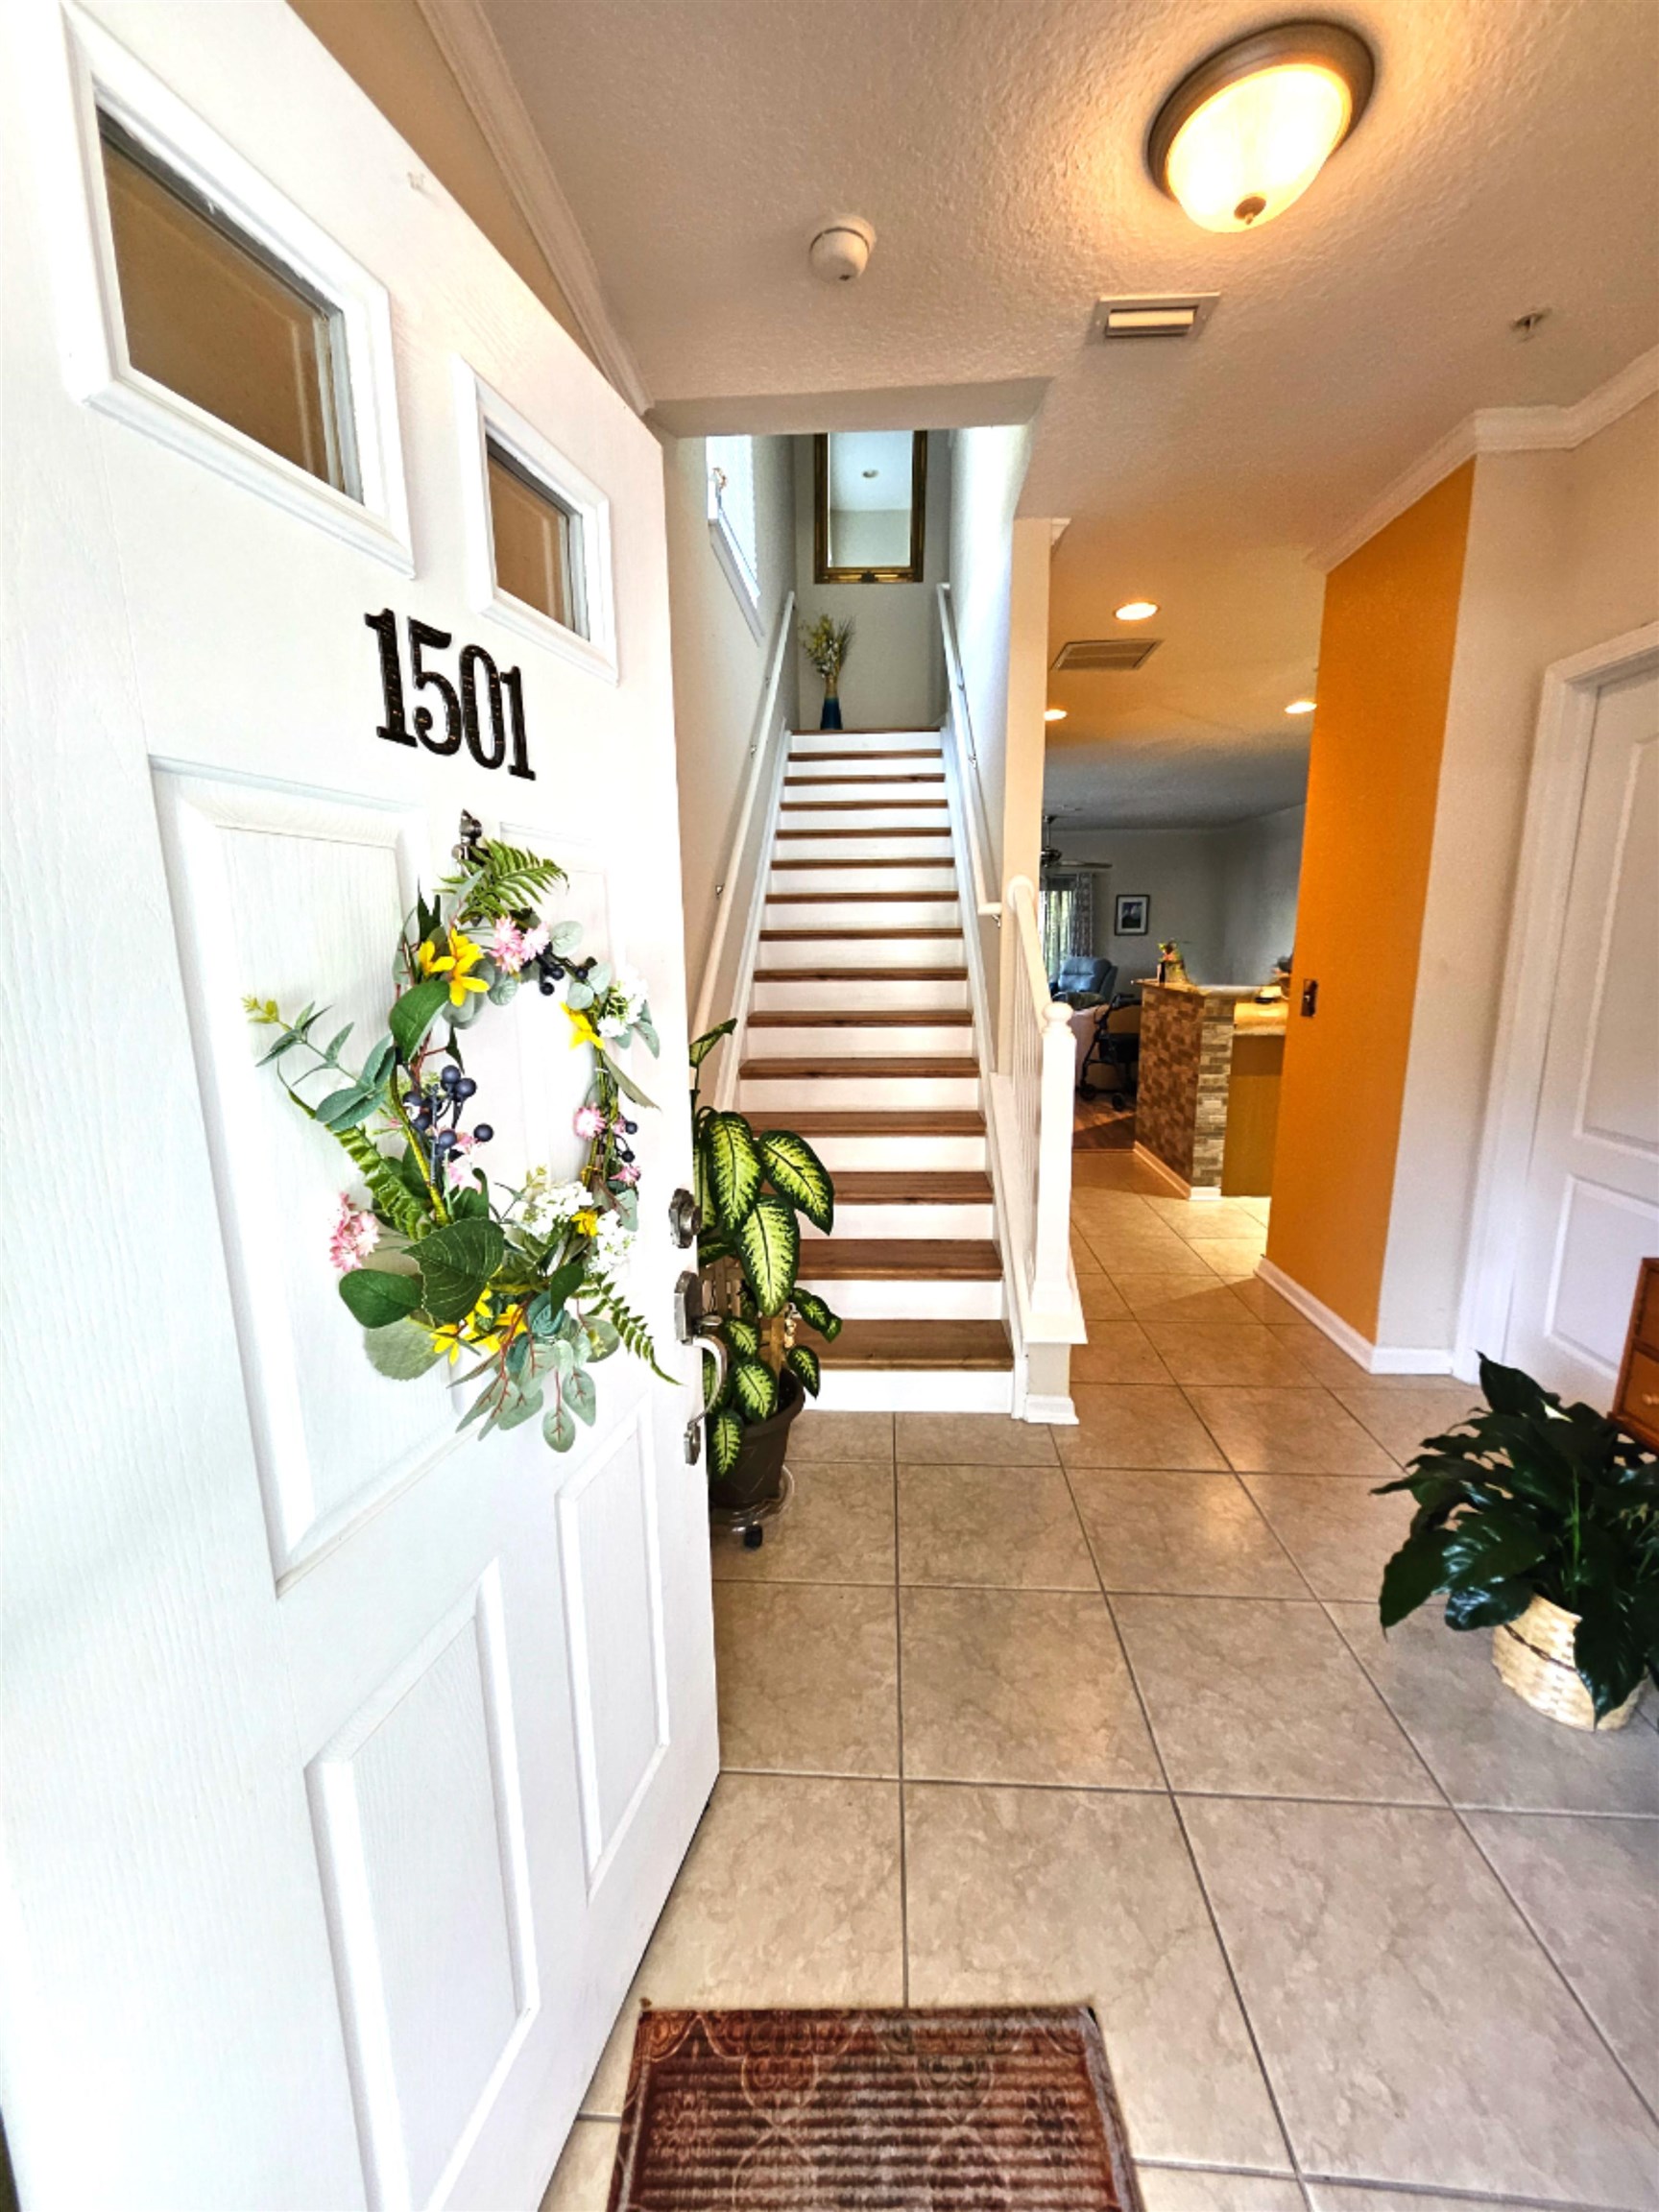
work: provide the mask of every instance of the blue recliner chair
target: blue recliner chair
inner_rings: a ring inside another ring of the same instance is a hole
[[[1050,982],[1051,996],[1075,1007],[1105,1002],[1110,998],[1116,986],[1118,971],[1116,964],[1107,959],[1072,955],[1061,961],[1057,974]]]

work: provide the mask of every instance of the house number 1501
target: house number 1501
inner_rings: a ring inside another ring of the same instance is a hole
[[[529,764],[520,670],[499,670],[486,648],[472,643],[462,647],[455,681],[427,663],[425,655],[448,650],[453,635],[410,616],[407,621],[410,662],[415,691],[430,691],[441,704],[441,718],[428,704],[416,704],[412,715],[407,713],[397,618],[391,609],[363,617],[378,641],[385,719],[375,734],[386,741],[412,746],[419,744],[438,755],[454,756],[464,744],[480,768],[498,769],[511,752],[510,775],[535,781]]]

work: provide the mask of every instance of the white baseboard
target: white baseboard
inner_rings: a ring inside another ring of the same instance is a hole
[[[1070,1395],[1027,1393],[1020,1417],[1030,1423],[1058,1426],[1075,1426],[1080,1422]]]
[[[1257,1277],[1281,1295],[1370,1375],[1444,1375],[1454,1373],[1454,1356],[1450,1350],[1375,1345],[1272,1262],[1263,1259],[1257,1263]]]
[[[937,1370],[825,1368],[816,1407],[831,1411],[994,1412],[1007,1414],[1013,1411],[1013,1374],[1011,1369],[958,1369]]]
[[[1166,1182],[1175,1194],[1193,1202],[1218,1201],[1223,1195],[1218,1187],[1195,1187],[1190,1184],[1158,1156],[1138,1140],[1133,1146],[1134,1155]]]

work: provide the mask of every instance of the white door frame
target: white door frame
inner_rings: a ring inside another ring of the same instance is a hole
[[[1459,1379],[1475,1381],[1481,1350],[1500,1358],[1506,1341],[1518,1263],[1522,1208],[1538,1114],[1557,967],[1599,692],[1610,683],[1659,664],[1659,622],[1652,622],[1553,663],[1545,671],[1486,1108],[1454,1367]]]

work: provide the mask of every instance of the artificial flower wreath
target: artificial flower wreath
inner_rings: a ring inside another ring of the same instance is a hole
[[[590,1365],[624,1346],[660,1374],[648,1331],[617,1290],[637,1224],[638,1170],[627,1140],[637,1132],[622,1104],[651,1105],[611,1055],[638,1037],[659,1051],[642,983],[579,952],[578,924],[544,925],[535,904],[565,874],[553,861],[483,838],[475,818],[463,813],[456,871],[406,919],[394,962],[397,990],[383,1035],[355,1074],[341,1060],[352,1024],[321,1046],[312,1036],[327,1009],[309,1005],[290,1022],[274,1000],[246,999],[252,1021],[281,1032],[260,1063],[276,1065],[290,1099],[345,1148],[369,1191],[364,1202],[343,1193],[328,1247],[344,1302],[364,1330],[369,1361],[389,1379],[413,1380],[445,1358],[479,1358],[460,1382],[484,1381],[460,1425],[507,1430],[539,1415],[550,1448],[565,1452],[597,1409]],[[520,1187],[492,1186],[476,1156],[494,1132],[471,1115],[477,1085],[467,1072],[458,1037],[490,1005],[506,1005],[533,974],[544,998],[562,992],[572,1042],[592,1053],[592,1079],[573,1125],[589,1151],[575,1180],[556,1185],[545,1167],[530,1167]],[[292,1052],[309,1053],[312,1064],[294,1076],[279,1064]],[[327,1086],[308,1099],[300,1085]]]

